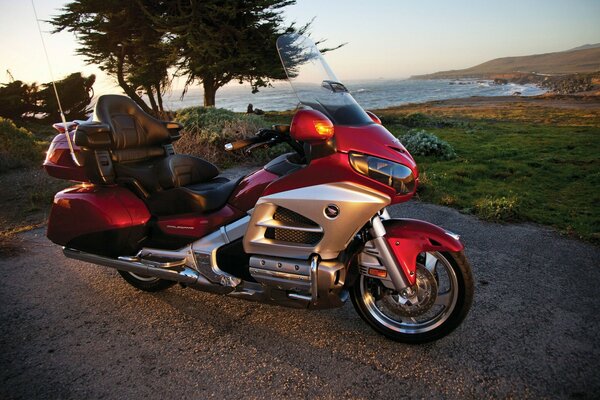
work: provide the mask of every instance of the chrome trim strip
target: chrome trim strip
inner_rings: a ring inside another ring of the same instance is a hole
[[[282,272],[256,268],[250,266],[249,271],[252,276],[259,275],[267,275],[279,278],[287,279],[297,281],[311,281],[309,276],[293,274]]]
[[[323,232],[323,228],[319,226],[313,227],[314,226],[302,225],[297,223],[293,224],[287,222],[283,222],[271,219],[271,220],[260,221],[255,225],[270,228],[276,228],[281,229],[294,230],[308,232],[314,232],[318,233]]]
[[[248,215],[244,217],[225,226],[224,227],[225,234],[229,242],[236,240],[244,236],[248,227],[250,221],[250,217]]]
[[[295,293],[291,293],[287,295],[289,296],[288,297],[295,300],[299,300],[311,302],[312,301],[312,297]]]
[[[249,261],[249,266],[261,270],[266,270],[282,272],[297,275],[303,275],[308,278],[310,275],[310,265],[308,261],[304,260],[295,260],[279,258],[274,258],[258,256],[252,256]]]
[[[316,304],[318,300],[318,261],[319,257],[316,255],[314,255],[311,260],[310,270],[311,292],[311,300],[312,304]]]
[[[120,256],[117,260],[128,262],[139,262],[153,267],[160,268],[172,268],[186,265],[186,260],[185,258],[177,260],[172,260],[164,262],[160,262],[141,258],[137,256]]]

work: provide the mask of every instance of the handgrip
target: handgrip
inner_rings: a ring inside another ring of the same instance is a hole
[[[265,141],[265,138],[260,137],[256,136],[256,137],[238,140],[237,141],[225,144],[225,150],[229,152],[238,150],[251,145],[254,144]]]

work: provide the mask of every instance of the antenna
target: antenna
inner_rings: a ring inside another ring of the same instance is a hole
[[[78,166],[82,166],[75,154],[68,128],[68,126],[62,107],[53,74],[50,61],[47,50],[45,44],[43,35],[35,7],[34,0],[31,0],[33,10],[44,52],[46,59],[49,72],[52,84],[56,98],[62,122],[64,126],[65,131],[64,133],[67,139],[68,145],[70,150],[71,156],[74,162]]]

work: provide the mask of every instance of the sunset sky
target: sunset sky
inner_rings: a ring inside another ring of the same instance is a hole
[[[559,0],[531,1],[527,0],[479,1],[340,0],[299,0],[296,5],[285,9],[286,20],[304,23],[316,17],[311,30],[314,39],[328,38],[328,44],[348,43],[346,46],[325,56],[341,80],[369,78],[404,78],[414,74],[430,73],[441,70],[465,68],[497,57],[535,54],[565,50],[585,44],[600,42],[600,1],[586,0]],[[10,80],[5,70],[9,70],[17,80],[49,82],[49,75],[30,0],[15,1],[0,0],[0,83]],[[57,79],[76,71],[98,74],[96,94],[120,92],[111,78],[105,76],[94,66],[87,66],[82,58],[74,55],[77,43],[73,35],[66,33],[51,35],[49,24],[41,23],[54,74]],[[34,0],[40,20],[50,19],[66,1],[62,0]]]

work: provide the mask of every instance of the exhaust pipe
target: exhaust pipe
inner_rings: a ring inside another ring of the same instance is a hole
[[[212,283],[197,271],[184,265],[173,269],[157,267],[146,264],[139,260],[127,260],[110,258],[83,252],[73,249],[67,248],[63,248],[63,252],[66,257],[99,265],[137,274],[144,275],[180,283],[195,289],[221,294],[225,294],[231,292],[234,288]]]

